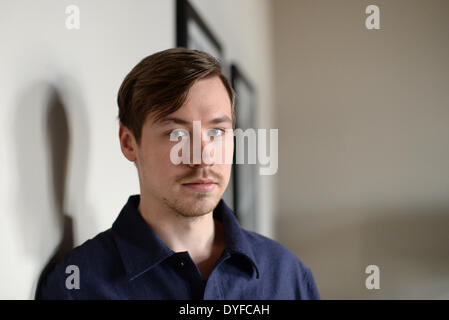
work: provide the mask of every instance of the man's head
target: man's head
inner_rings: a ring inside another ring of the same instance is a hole
[[[229,81],[222,75],[220,65],[217,60],[203,52],[181,48],[175,48],[156,53],[144,59],[132,69],[123,82],[118,95],[120,127],[120,140],[122,151],[127,159],[136,163],[139,175],[141,194],[148,201],[164,205],[185,216],[199,216],[212,211],[220,199],[228,184],[231,170],[231,164],[204,164],[173,164],[170,160],[170,151],[177,142],[170,141],[170,136],[188,134],[193,137],[193,121],[201,121],[202,150],[209,142],[207,136],[214,136],[214,139],[226,139],[227,143],[222,145],[233,149],[233,137],[229,130],[234,127],[234,114],[235,96]],[[216,184],[208,186],[191,183],[195,182],[208,182],[204,180],[212,180]]]

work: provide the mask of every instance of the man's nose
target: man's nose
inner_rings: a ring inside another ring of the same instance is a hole
[[[190,161],[188,166],[193,168],[198,167],[209,166],[214,165],[213,155],[215,154],[213,148],[211,155],[205,155],[209,161],[205,162],[203,158],[203,154],[204,150],[208,144],[212,142],[211,139],[207,133],[207,131],[202,131],[201,136],[201,142],[195,142],[195,139],[191,139],[190,144]],[[196,143],[199,145],[194,144]]]

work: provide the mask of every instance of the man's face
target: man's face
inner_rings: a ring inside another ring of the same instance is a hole
[[[193,121],[201,121],[201,151],[211,142],[206,140],[209,135],[227,141],[227,144],[223,143],[221,148],[222,152],[229,152],[232,157],[233,146],[231,103],[227,91],[219,77],[215,76],[197,81],[191,88],[184,104],[179,109],[158,122],[154,122],[153,116],[149,114],[143,126],[140,146],[137,147],[137,163],[142,194],[151,202],[155,201],[165,205],[182,215],[191,217],[204,215],[212,211],[216,207],[228,184],[231,171],[231,163],[219,164],[215,163],[207,164],[201,160],[201,164],[193,164]],[[188,131],[190,138],[190,164],[183,163],[176,165],[171,161],[170,154],[173,147],[179,141],[170,141],[170,136],[184,135]],[[214,183],[203,183],[210,181]]]

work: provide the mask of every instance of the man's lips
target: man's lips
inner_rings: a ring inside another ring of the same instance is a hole
[[[214,190],[217,184],[212,180],[207,179],[203,180],[199,179],[201,180],[197,180],[190,182],[181,184],[186,187],[187,187],[192,190],[196,191],[207,192]]]

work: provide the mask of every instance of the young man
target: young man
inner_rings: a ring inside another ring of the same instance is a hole
[[[235,97],[229,82],[222,74],[220,64],[206,53],[180,48],[175,48],[156,53],[142,60],[126,77],[119,91],[118,98],[120,126],[119,134],[121,149],[125,157],[136,165],[140,184],[140,195],[131,196],[111,228],[73,250],[58,264],[37,289],[36,298],[41,299],[320,299],[311,271],[296,257],[281,244],[240,227],[234,215],[221,198],[229,182],[231,167],[229,162],[191,161],[175,164],[170,153],[180,137],[191,137],[195,120],[201,124],[200,147],[203,151],[209,143],[220,140],[228,142],[220,145],[223,152],[233,152],[234,107]]]

